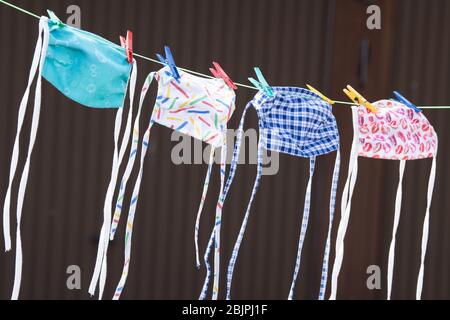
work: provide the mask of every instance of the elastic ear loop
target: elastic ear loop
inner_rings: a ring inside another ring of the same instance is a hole
[[[210,146],[211,148],[209,160],[209,163],[203,187],[202,195],[200,203],[197,214],[194,233],[194,238],[196,258],[196,264],[197,268],[200,268],[199,246],[198,241],[199,235],[199,230],[201,215],[204,205],[210,181],[214,159],[215,150],[214,146]]]
[[[328,275],[329,255],[330,251],[332,230],[334,217],[336,197],[338,185],[341,158],[340,157],[340,150],[337,151],[334,170],[330,197],[329,216],[329,224],[327,238],[324,255],[322,268],[321,283],[320,285],[319,300],[324,300],[326,292]]]
[[[307,231],[308,226],[310,209],[311,195],[311,191],[312,183],[315,167],[316,157],[310,157],[310,174],[305,196],[305,200],[302,220],[300,236],[298,246],[296,261],[293,278],[291,284],[290,292],[289,293],[288,300],[292,300],[294,292],[296,280],[300,269],[301,262],[301,258],[302,250]]]
[[[437,150],[433,161],[429,179],[427,197],[427,205],[426,214],[424,220],[422,237],[421,248],[421,262],[418,276],[416,294],[416,300],[421,300],[423,287],[425,260],[427,251],[427,247],[429,234],[429,224],[430,210],[433,194],[435,183],[436,172],[437,154]]]
[[[239,157],[241,142],[242,141],[245,118],[248,111],[252,104],[248,103],[243,113],[241,118],[239,127],[237,131],[237,137],[232,159],[230,169],[229,175],[222,193],[220,194],[218,202],[216,206],[216,218],[219,214],[221,217],[221,212],[229,190],[233,182],[237,167]],[[203,300],[207,298],[206,297],[209,285],[211,274],[211,268],[208,259],[215,242],[216,227],[215,225],[210,237],[208,243],[204,256],[204,261],[206,268],[206,275],[200,296],[199,295],[199,300]],[[218,293],[213,291],[213,299]],[[216,276],[220,275],[217,272]]]
[[[387,284],[387,299],[391,301],[392,286],[393,274],[395,258],[395,254],[396,236],[399,224],[401,211],[402,197],[402,187],[406,161],[402,160],[399,167],[399,181],[396,195],[395,206],[394,220],[392,236],[389,252],[388,265]]]
[[[344,252],[344,240],[346,235],[346,231],[348,226],[351,208],[351,204],[353,193],[357,178],[358,170],[358,142],[357,123],[358,123],[357,108],[359,107],[353,106],[352,109],[354,135],[350,157],[347,180],[346,180],[341,203],[341,216],[337,236],[335,250],[336,253],[332,271],[331,290],[330,300],[336,300],[338,279],[343,260]]]
[[[41,106],[42,82],[42,72],[46,57],[49,40],[49,30],[46,17],[41,17],[39,25],[39,35],[33,59],[32,67],[30,73],[28,86],[23,97],[19,111],[18,128],[13,154],[13,159],[16,152],[17,156],[16,163],[11,166],[13,178],[17,165],[19,142],[19,137],[22,126],[28,100],[31,82],[33,81],[37,68],[37,59],[39,62],[39,67],[37,77],[37,82],[35,92],[34,106],[28,150],[26,162],[21,177],[18,192],[16,217],[17,221],[16,242],[15,273],[13,290],[11,300],[17,300],[19,295],[21,282],[23,257],[22,254],[21,231],[21,219],[25,194],[27,185],[32,155],[37,135]],[[9,215],[9,202],[7,207],[5,212]],[[4,226],[9,232],[9,220],[8,225]],[[43,33],[42,46],[41,44],[42,34]],[[5,245],[11,247],[11,243]],[[10,236],[5,234],[5,238]],[[11,191],[9,189],[9,197]]]
[[[137,74],[137,64],[134,59],[129,86],[129,95],[130,105],[125,130],[120,147],[119,152],[117,151],[123,110],[124,108],[119,108],[116,115],[114,135],[114,149],[113,162],[111,176],[106,195],[104,205],[104,221],[101,230],[95,267],[89,290],[90,295],[94,295],[97,284],[99,283],[99,299],[103,297],[103,292],[106,281],[107,265],[107,252],[109,241],[109,237],[111,228],[112,204],[114,193],[118,177],[119,170],[124,156],[129,143],[131,131],[134,95],[135,91]],[[100,283],[98,282],[100,277]]]

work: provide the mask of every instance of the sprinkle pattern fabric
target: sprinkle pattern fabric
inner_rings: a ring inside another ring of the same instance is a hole
[[[211,176],[212,172],[212,168],[214,163],[214,159],[215,149],[211,147],[211,150],[209,159],[207,172],[204,183],[203,188],[202,195],[200,203],[197,214],[195,227],[194,232],[194,240],[196,256],[196,263],[198,269],[201,265],[200,261],[199,250],[198,236],[199,238],[199,230],[201,215],[206,198],[207,193],[209,186]]]
[[[180,78],[178,83],[174,78],[170,76],[170,68],[166,67],[157,72],[155,77],[159,84],[153,119],[155,122],[202,141],[215,147],[221,147],[225,139],[227,124],[235,109],[235,94],[233,90],[227,86],[223,80],[215,78],[211,79],[202,78],[180,71]]]
[[[165,67],[160,70],[149,75],[142,89],[139,110],[141,109],[143,101],[154,77],[158,82],[158,92],[150,123],[143,137],[139,172],[138,177],[134,184],[127,221],[125,239],[125,257],[122,275],[114,295],[113,299],[119,299],[124,289],[130,266],[132,232],[134,220],[138,202],[144,167],[145,158],[150,146],[150,135],[152,127],[157,123],[163,125],[181,133],[189,135],[211,145],[210,162],[206,176],[196,223],[195,238],[196,249],[198,250],[198,226],[210,179],[214,153],[216,147],[222,147],[220,170],[222,193],[225,180],[227,123],[235,109],[235,95],[233,90],[228,87],[222,79],[207,79],[194,76],[182,71],[178,80],[171,76],[169,67]],[[138,153],[140,110],[135,121],[132,146],[127,166],[121,182],[109,239],[113,239],[120,219],[126,187]],[[215,257],[216,265],[219,266],[221,212],[217,212],[215,227],[218,231],[215,240]],[[218,287],[218,276],[214,276],[215,282]],[[216,267],[215,274],[219,273]]]

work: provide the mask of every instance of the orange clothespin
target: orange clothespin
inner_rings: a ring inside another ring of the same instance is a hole
[[[133,34],[131,31],[127,31],[127,35],[125,39],[123,36],[120,36],[120,39],[121,45],[124,49],[125,47],[128,62],[131,63],[133,62]]]
[[[335,104],[335,101],[330,99],[313,87],[310,85],[308,84],[306,85],[308,89],[317,95],[325,101],[331,105]]]
[[[370,111],[374,113],[377,113],[377,109],[369,102],[359,93],[353,88],[349,85],[348,85],[346,89],[343,90],[346,95],[354,102],[359,105],[363,105],[364,106]]]

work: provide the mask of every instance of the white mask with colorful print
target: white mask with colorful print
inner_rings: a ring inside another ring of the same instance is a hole
[[[150,123],[143,137],[139,173],[133,189],[127,221],[125,241],[125,259],[122,275],[114,295],[113,299],[119,299],[125,284],[129,268],[133,225],[143,173],[144,160],[150,144],[150,135],[152,127],[156,123],[203,141],[211,146],[210,158],[197,217],[195,229],[195,241],[198,267],[200,263],[198,253],[198,229],[202,210],[207,192],[213,164],[215,149],[221,147],[221,161],[220,165],[221,181],[220,193],[222,193],[224,185],[227,154],[226,152],[227,146],[226,140],[227,124],[235,109],[235,101],[236,97],[233,89],[228,86],[223,79],[217,78],[209,79],[195,76],[180,70],[178,79],[173,76],[169,67],[165,67],[160,70],[149,75],[142,89],[139,112],[134,124],[133,139],[127,166],[121,182],[113,219],[110,225],[110,234],[103,235],[102,246],[99,246],[96,267],[89,291],[92,295],[100,277],[100,299],[105,285],[105,275],[102,269],[102,260],[105,261],[109,239],[113,240],[121,214],[127,183],[133,169],[139,146],[139,124],[140,112],[144,99],[153,79],[158,80],[158,91],[155,105],[151,117]]]

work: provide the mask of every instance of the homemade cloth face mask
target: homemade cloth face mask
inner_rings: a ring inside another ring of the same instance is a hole
[[[417,283],[416,298],[420,300],[422,291],[424,272],[424,267],[428,238],[430,209],[435,179],[436,167],[436,159],[438,147],[438,139],[436,133],[422,112],[417,112],[403,104],[395,101],[383,100],[373,104],[377,110],[377,113],[372,113],[363,106],[356,106],[352,107],[353,118],[354,136],[347,179],[342,197],[341,210],[341,220],[339,226],[336,243],[336,254],[332,274],[331,299],[336,299],[338,277],[341,268],[344,252],[344,241],[349,220],[352,197],[357,177],[358,167],[357,156],[377,159],[396,160],[400,161],[399,180],[395,204],[394,224],[391,244],[389,252],[388,269],[388,300],[391,296],[395,251],[395,239],[400,218],[402,195],[402,184],[406,161],[422,159],[433,158],[431,173],[429,179],[427,199],[427,207],[423,227],[421,251],[421,263]]]
[[[289,296],[292,300],[298,272],[300,268],[303,243],[306,235],[309,217],[311,186],[314,170],[316,157],[322,155],[337,151],[330,202],[328,235],[323,262],[320,296],[322,299],[325,292],[332,222],[334,214],[335,198],[340,166],[339,137],[336,121],[332,113],[331,106],[312,92],[304,89],[283,87],[272,87],[275,96],[271,97],[261,90],[248,104],[242,116],[239,128],[229,175],[224,191],[221,195],[216,209],[219,216],[234,178],[237,166],[243,133],[245,117],[249,108],[254,107],[258,115],[259,121],[259,132],[257,175],[251,196],[241,228],[228,266],[227,281],[227,299],[230,299],[230,294],[233,272],[238,253],[244,234],[253,200],[257,191],[262,174],[263,154],[263,148],[271,151],[285,153],[291,155],[310,158],[310,176],[306,192],[302,223],[295,268]],[[218,262],[219,246],[217,239],[220,233],[220,222],[212,232],[204,258],[208,273],[199,299],[206,298],[211,271],[208,262],[208,257],[213,246],[215,246],[213,299],[217,299],[219,284],[219,266]]]
[[[176,80],[172,75],[169,67],[165,67],[155,73],[150,73],[142,90],[139,110],[140,110],[146,93],[154,77],[158,82],[158,91],[155,105],[152,114],[149,126],[146,131],[143,138],[139,173],[134,186],[127,220],[125,242],[125,255],[122,275],[114,295],[113,299],[119,299],[124,287],[128,273],[130,260],[133,225],[139,194],[142,179],[145,156],[150,145],[150,137],[151,129],[156,122],[184,134],[189,135],[210,145],[211,150],[208,168],[196,221],[195,234],[195,241],[198,258],[198,227],[201,213],[207,192],[216,148],[222,147],[220,168],[222,193],[225,178],[226,152],[227,147],[226,142],[227,124],[235,109],[235,93],[221,78],[207,79],[192,75],[183,71],[179,70],[180,78]],[[121,214],[126,187],[133,168],[138,151],[139,139],[139,113],[134,123],[133,140],[127,166],[121,183],[113,220],[111,227],[107,229],[112,231],[103,239],[104,247],[99,249],[99,255],[104,255],[103,261],[106,257],[108,239],[113,240]],[[97,262],[89,293],[93,294],[99,277],[101,258]],[[105,274],[100,280],[100,299],[105,283]]]
[[[43,77],[67,97],[85,106],[95,108],[117,108],[116,125],[114,136],[115,147],[114,156],[114,168],[120,163],[117,148],[123,109],[124,99],[130,81],[130,105],[132,104],[137,69],[135,61],[129,63],[124,49],[110,42],[95,35],[63,24],[54,14],[50,12],[52,19],[41,17],[39,24],[39,34],[35,50],[27,87],[19,107],[17,131],[13,149],[8,187],[3,210],[3,226],[6,251],[11,250],[10,227],[10,210],[12,183],[16,172],[19,156],[19,138],[25,115],[32,83],[37,73],[37,80],[34,103],[34,108],[26,163],[21,176],[17,204],[17,221],[15,275],[12,299],[17,299],[19,294],[22,269],[22,253],[20,228],[23,205],[30,166],[31,157],[36,138],[41,107],[41,77]],[[122,158],[128,143],[131,127],[132,111],[130,107],[126,128],[120,150]]]

